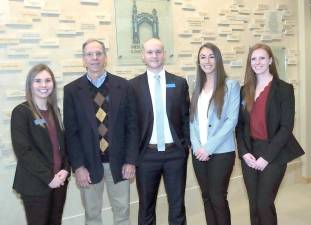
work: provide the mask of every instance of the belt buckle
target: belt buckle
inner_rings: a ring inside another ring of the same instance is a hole
[[[148,144],[147,147],[151,150],[157,150],[157,144]],[[174,143],[165,143],[165,150],[167,150],[173,146],[174,146]]]

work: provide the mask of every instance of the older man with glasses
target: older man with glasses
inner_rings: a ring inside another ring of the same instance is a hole
[[[85,42],[82,47],[83,53],[83,61],[86,68],[86,73],[82,76],[64,87],[64,122],[66,133],[68,154],[71,165],[75,174],[76,182],[80,190],[83,205],[85,209],[85,224],[92,225],[102,225],[102,219],[101,214],[103,199],[104,182],[106,184],[108,195],[112,208],[115,225],[129,225],[129,180],[135,176],[135,166],[138,152],[138,129],[135,100],[132,88],[126,80],[110,73],[105,70],[107,59],[104,43],[95,39],[90,39]]]

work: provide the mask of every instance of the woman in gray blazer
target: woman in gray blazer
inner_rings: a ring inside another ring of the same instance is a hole
[[[218,47],[211,43],[205,43],[199,50],[197,60],[197,72],[195,89],[192,96],[190,110],[190,133],[193,155],[192,157],[194,170],[201,190],[204,205],[206,221],[208,225],[231,225],[230,212],[227,197],[227,192],[230,178],[234,164],[236,147],[235,142],[234,132],[238,117],[240,93],[240,87],[238,82],[233,80],[228,79],[224,68],[221,53]]]
[[[21,196],[25,210],[26,217],[28,225],[60,225],[66,196],[67,185],[67,181],[70,169],[65,154],[63,128],[60,114],[57,106],[56,85],[55,79],[52,71],[46,65],[38,64],[30,70],[26,79],[26,102],[20,104],[13,109],[11,120],[11,135],[13,148],[17,159],[17,164],[13,187]]]

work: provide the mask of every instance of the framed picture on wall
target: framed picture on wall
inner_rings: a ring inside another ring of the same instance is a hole
[[[138,65],[142,64],[141,55],[141,48],[143,43],[147,40],[152,37],[161,39],[165,47],[166,59],[166,64],[172,64],[174,55],[173,52],[173,37],[172,24],[171,5],[171,1],[167,0],[115,0],[115,7],[116,30],[117,44],[117,61],[119,65]]]

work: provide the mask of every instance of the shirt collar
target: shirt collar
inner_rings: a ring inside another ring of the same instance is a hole
[[[99,88],[104,82],[107,76],[107,72],[105,70],[105,72],[94,80],[92,80],[90,76],[87,74],[86,73],[87,78],[95,87]]]
[[[150,78],[155,78],[153,77],[157,74],[149,70],[147,70],[147,76]],[[160,77],[161,79],[165,78],[165,70],[163,69],[158,73],[157,73]]]

